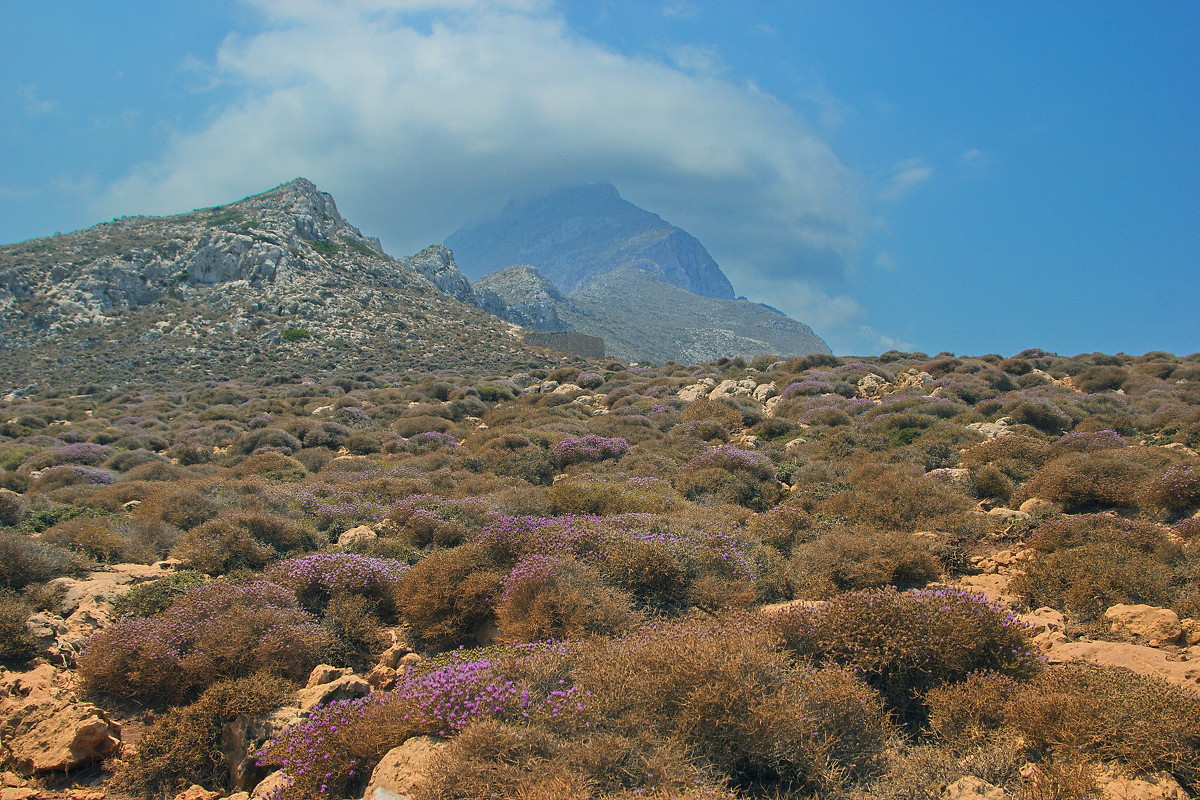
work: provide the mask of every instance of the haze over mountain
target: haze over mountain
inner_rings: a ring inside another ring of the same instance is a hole
[[[445,239],[445,244],[453,251],[460,270],[474,282],[493,271],[517,264],[532,264],[566,294],[572,294],[594,278],[619,268],[645,262],[657,264],[667,282],[693,293],[713,298],[734,299],[734,292],[727,278],[699,240],[656,215],[622,199],[616,188],[607,182],[564,187],[546,194],[511,200],[497,217],[460,228]]]
[[[604,338],[608,354],[632,361],[704,361],[726,356],[753,356],[765,353],[787,356],[830,352],[828,345],[807,326],[770,307],[735,298],[732,285],[701,243],[693,236],[625,200],[611,184],[604,182],[566,187],[544,194],[511,201],[496,217],[462,227],[445,240],[460,270],[475,280],[475,304],[510,321],[537,330],[572,330]]]

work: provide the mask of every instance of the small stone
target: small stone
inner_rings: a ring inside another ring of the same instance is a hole
[[[194,784],[187,789],[175,795],[174,800],[219,800],[221,793],[214,791],[210,791],[199,785]]]

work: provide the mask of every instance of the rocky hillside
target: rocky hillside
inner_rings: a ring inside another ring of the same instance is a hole
[[[13,384],[53,378],[83,382],[139,378],[253,375],[269,371],[396,371],[444,369],[493,369],[546,360],[546,353],[523,347],[512,326],[464,303],[474,296],[443,247],[397,261],[381,251],[379,244],[343,219],[331,197],[306,180],[299,179],[232,204],[169,217],[126,217],[76,232],[0,247],[0,380]]]
[[[461,228],[446,238],[446,245],[453,250],[459,267],[473,282],[493,271],[517,264],[531,264],[568,296],[599,276],[625,266],[647,261],[657,265],[668,283],[703,296],[733,300],[734,290],[723,272],[698,240],[654,214],[625,201],[610,183],[598,183],[563,188],[552,193],[510,201],[497,218]]]

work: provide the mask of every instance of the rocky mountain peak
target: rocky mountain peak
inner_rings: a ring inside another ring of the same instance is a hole
[[[531,264],[565,294],[572,295],[597,277],[637,262],[649,261],[657,265],[665,279],[675,286],[703,296],[730,299],[735,296],[727,277],[698,240],[660,217],[623,199],[613,185],[604,182],[567,187],[511,201],[496,217],[461,228],[446,239],[446,245],[453,250],[460,269],[473,280],[513,264]]]

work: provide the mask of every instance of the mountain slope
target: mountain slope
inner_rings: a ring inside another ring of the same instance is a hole
[[[453,251],[459,267],[473,282],[493,271],[517,264],[530,264],[568,296],[597,277],[624,266],[647,261],[657,264],[667,282],[691,292],[708,297],[731,299],[735,296],[729,281],[699,241],[663,219],[624,200],[610,183],[598,183],[563,188],[548,194],[511,201],[496,218],[461,228],[446,238],[445,244]]]
[[[332,198],[302,178],[229,205],[167,217],[126,217],[79,231],[0,247],[0,380],[15,382],[70,376],[78,382],[258,374],[279,370],[373,370],[489,369],[546,360],[546,354],[522,346],[511,325],[445,295],[412,267],[383,254],[376,242],[342,219]],[[425,268],[437,271],[437,253],[414,256]]]

